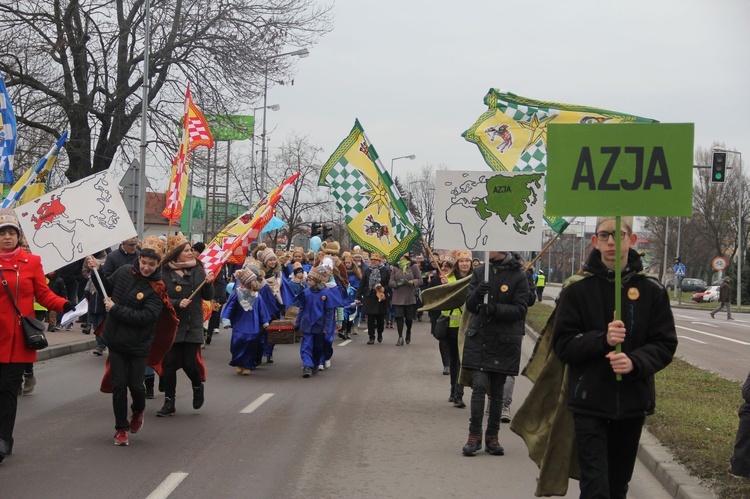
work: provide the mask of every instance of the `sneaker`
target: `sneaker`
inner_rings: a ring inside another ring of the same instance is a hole
[[[143,426],[144,422],[144,411],[133,411],[130,421],[130,432],[134,434],[138,432]]]
[[[325,366],[322,364],[318,366],[317,370],[320,372],[325,370]]]
[[[96,347],[92,352],[94,355],[101,356],[103,355],[103,349],[99,347]]]
[[[510,423],[511,421],[511,415],[509,407],[504,407],[502,408],[501,417],[501,422],[506,423]]]
[[[204,403],[204,383],[200,383],[200,385],[196,387],[192,387],[193,391],[193,399],[192,404],[194,409],[200,409]]]
[[[330,359],[325,361],[324,366],[326,369],[330,369],[332,364]]]
[[[25,395],[33,392],[36,384],[36,380],[33,374],[29,376],[28,377],[24,375],[24,380],[22,393]]]
[[[728,317],[727,320],[736,320],[734,318],[730,317]]]
[[[72,331],[73,327],[73,326],[72,322],[71,324],[68,324],[65,328],[66,331]]]
[[[269,364],[274,363],[273,357],[268,355],[266,363],[267,362]]]
[[[128,432],[127,430],[122,429],[117,431],[114,437],[114,444],[117,446],[125,446],[129,445]]]
[[[482,444],[482,434],[471,434],[470,432],[467,443],[464,446],[462,450],[463,455],[470,456],[475,456],[478,451],[481,450]]]
[[[214,335],[219,335],[220,331],[219,328],[215,328],[214,327],[212,335],[213,334]]]
[[[732,465],[730,465],[727,471],[727,472],[731,477],[739,479],[746,479],[750,478],[750,475],[742,475],[734,472],[731,466]]]
[[[711,312],[710,315],[712,319],[715,319],[715,313],[713,312]]]
[[[312,374],[312,368],[308,367],[303,367],[302,372],[303,379],[304,378],[309,378]]]
[[[450,375],[450,370],[449,366],[444,366],[442,374],[445,375]]]
[[[500,456],[504,455],[504,449],[499,443],[497,434],[493,436],[485,435],[485,451],[490,454]]]

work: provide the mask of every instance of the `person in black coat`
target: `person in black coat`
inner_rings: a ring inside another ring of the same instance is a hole
[[[489,252],[489,279],[485,280],[485,266],[481,265],[475,268],[469,286],[465,310],[472,313],[466,335],[462,359],[462,368],[472,372],[472,384],[471,411],[468,440],[463,449],[464,455],[474,455],[481,448],[482,428],[486,396],[489,395],[489,412],[485,437],[485,450],[493,455],[504,455],[504,450],[498,441],[504,385],[507,375],[517,375],[519,371],[529,288],[528,281],[519,261],[509,252]]]
[[[356,293],[357,300],[362,303],[362,313],[367,316],[369,337],[368,344],[374,344],[376,332],[378,342],[382,343],[385,324],[385,317],[388,311],[389,303],[386,294],[390,278],[390,272],[384,265],[384,260],[382,255],[373,252],[370,257],[370,265],[364,272]]]
[[[567,286],[559,296],[552,340],[555,355],[568,366],[567,408],[573,415],[580,474],[581,497],[626,497],[634,466],[644,419],[655,410],[654,374],[672,362],[677,345],[677,336],[668,293],[658,281],[642,273],[643,267],[640,256],[633,248],[638,236],[632,232],[632,218],[623,216],[620,233],[615,233],[615,218],[600,218],[591,241],[594,247],[583,267],[585,277]],[[621,272],[622,293],[619,307],[623,320],[615,320],[615,272]],[[616,247],[619,243],[622,258],[616,262]],[[615,353],[618,343],[623,351]]]
[[[742,394],[744,401],[738,412],[739,418],[739,422],[734,447],[734,452],[731,458],[728,472],[732,475],[745,478],[750,478],[750,372],[742,388]]]
[[[137,433],[143,425],[146,394],[144,383],[144,374],[150,349],[154,339],[157,322],[164,306],[163,300],[151,282],[155,283],[163,289],[159,264],[162,256],[151,248],[144,248],[140,255],[137,266],[123,265],[107,278],[102,278],[107,297],[104,302],[107,313],[102,335],[110,353],[108,358],[112,388],[113,407],[116,423],[115,445],[125,446],[129,444],[128,432]],[[101,263],[92,256],[87,256],[86,261],[90,269],[98,269]],[[132,400],[132,417],[127,419],[127,393],[129,389]],[[98,280],[93,280],[98,292],[102,292]]]

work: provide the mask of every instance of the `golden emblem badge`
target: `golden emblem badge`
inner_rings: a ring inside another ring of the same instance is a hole
[[[508,290],[508,286],[504,284],[500,287],[501,292],[507,292]]]
[[[321,298],[321,300],[325,301],[327,298],[326,294],[325,296],[324,294]]]
[[[179,292],[182,290],[182,286],[178,285],[175,288],[176,291]]]
[[[628,298],[632,300],[635,300],[639,298],[640,294],[638,289],[634,287],[632,287],[628,289],[627,294]]]
[[[144,298],[144,294],[142,292],[138,292],[140,293],[137,293],[136,297],[139,301],[140,300]]]

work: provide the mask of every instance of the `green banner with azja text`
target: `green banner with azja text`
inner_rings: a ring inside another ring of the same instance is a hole
[[[692,216],[693,141],[694,137],[694,124],[549,124],[547,135],[548,165],[546,180],[546,212],[560,216]]]

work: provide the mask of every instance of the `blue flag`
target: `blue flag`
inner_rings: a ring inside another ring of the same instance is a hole
[[[13,166],[16,141],[17,126],[15,117],[5,83],[1,75],[0,78],[0,167],[2,167],[4,180],[3,183],[13,183]]]

